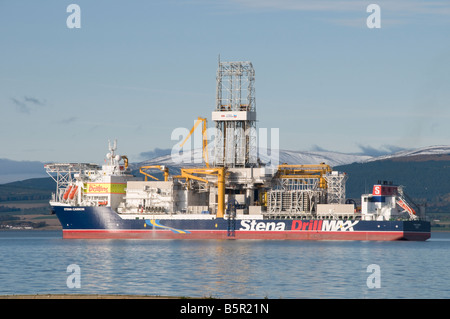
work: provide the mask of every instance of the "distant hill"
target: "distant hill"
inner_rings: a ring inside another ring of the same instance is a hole
[[[49,178],[36,178],[20,181],[13,182],[0,185],[0,206],[2,201],[13,201],[36,200],[45,200],[50,199],[52,192],[55,192],[56,184],[52,178],[48,177]]]
[[[450,155],[439,154],[441,155],[424,155],[397,157],[381,160],[337,166],[335,169],[347,173],[349,177],[346,186],[346,192],[348,198],[360,199],[361,193],[372,193],[372,186],[379,181],[391,181],[395,184],[404,186],[404,190],[412,199],[418,203],[427,203],[427,212],[450,212]]]
[[[38,161],[17,161],[6,159],[0,159],[0,184],[21,180],[32,178],[36,178],[48,176],[46,173],[42,163]]]
[[[395,184],[404,186],[404,191],[418,204],[427,203],[427,212],[450,212],[450,146],[433,146],[410,151],[403,151],[388,155],[377,157],[343,154],[331,152],[300,152],[280,150],[279,162],[291,164],[314,164],[324,162],[336,170],[346,172],[349,177],[346,186],[347,198],[352,198],[359,201],[362,193],[371,192],[373,185],[381,181],[391,181]],[[204,164],[185,163],[179,164],[173,163],[170,154],[132,165],[137,175],[139,166],[148,165],[164,165],[168,166],[171,174],[178,174],[181,167],[200,166]],[[162,179],[162,174],[155,169],[153,176]],[[200,159],[201,154],[194,154]]]
[[[331,166],[342,165],[370,160],[373,157],[359,154],[349,154],[327,151],[301,151],[277,150],[278,154],[277,163],[280,164],[284,163],[291,164],[310,164],[325,163]],[[131,169],[137,169],[142,166],[147,165],[164,165],[174,169],[178,170],[182,167],[195,167],[204,166],[202,159],[202,149],[197,149],[192,152],[187,152],[185,162],[174,162],[170,154],[153,158],[137,163],[132,163],[130,166]],[[270,164],[274,155],[269,152],[269,155],[260,154],[260,159],[262,163],[268,163]],[[212,163],[212,156],[210,156],[210,163]]]
[[[410,150],[406,150],[386,155],[376,157],[360,154],[349,154],[327,151],[304,151],[278,150],[279,154],[278,163],[299,164],[315,164],[323,162],[333,167],[355,163],[363,163],[388,159],[396,159],[405,157],[418,158],[417,156],[431,156],[420,160],[443,160],[446,156],[450,157],[450,146],[431,146]],[[47,177],[44,167],[44,163],[36,161],[15,161],[7,159],[0,159],[0,184],[3,184],[33,178]],[[142,153],[147,155],[150,159],[136,163],[130,163],[131,169],[136,170],[143,165],[165,165],[177,170],[184,166],[188,167],[205,165],[201,163],[174,163],[170,154],[162,156],[151,157],[159,154],[170,153],[170,149],[165,152],[159,151]],[[197,149],[192,152],[192,158],[202,158],[201,149]],[[261,162],[270,163],[271,160],[270,155],[260,155]]]
[[[345,164],[367,160],[371,158],[370,156],[339,153],[335,152],[319,151],[299,151],[279,150],[279,163],[291,163],[304,164],[324,162],[332,166]],[[4,184],[32,178],[39,178],[48,176],[45,171],[44,167],[44,163],[36,161],[15,161],[7,159],[0,159],[0,184]],[[194,158],[202,158],[202,149],[197,149],[192,152],[192,159],[191,163],[174,163],[170,154],[151,158],[145,161],[137,163],[130,163],[130,168],[135,171],[138,171],[140,166],[147,165],[165,165],[171,167],[176,173],[182,167],[191,167],[204,165],[201,163],[194,163]],[[261,156],[261,160],[266,163],[271,161],[269,156]],[[156,155],[161,152],[155,152]]]
[[[388,159],[405,161],[409,158],[410,161],[417,161],[440,160],[444,160],[450,158],[450,146],[442,145],[437,145],[433,146],[424,147],[410,150],[404,150],[390,154],[370,158],[361,162],[367,162],[384,160],[388,160]]]
[[[279,150],[279,163],[298,164],[315,164],[323,162],[330,165],[336,170],[346,172],[349,176],[346,187],[347,197],[359,200],[362,193],[371,192],[372,186],[379,181],[391,181],[395,184],[404,186],[405,191],[414,201],[427,203],[427,212],[450,212],[450,146],[433,146],[425,148],[400,152],[378,157],[365,156],[322,151],[312,152],[306,152]],[[49,199],[51,194],[56,188],[55,182],[50,178],[34,178],[25,180],[13,182],[0,185],[0,201],[10,200]],[[203,163],[174,163],[170,155],[157,157],[143,162],[130,164],[130,167],[135,175],[142,176],[139,172],[139,167],[145,165],[168,165],[171,174],[179,174],[181,167],[203,166]],[[37,165],[34,161],[27,172],[32,172],[36,168],[43,171],[43,163]],[[162,173],[157,170],[150,174],[162,180]],[[197,150],[194,155],[201,158],[201,150]],[[26,163],[20,163],[19,166],[27,167]],[[262,158],[263,162],[269,160]],[[18,172],[17,168],[12,170]],[[7,164],[12,165],[11,161]]]

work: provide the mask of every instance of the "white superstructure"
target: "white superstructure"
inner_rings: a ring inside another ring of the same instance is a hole
[[[45,167],[48,174],[57,182],[57,190],[49,204],[53,205],[74,206],[107,206],[116,209],[123,200],[126,193],[127,182],[138,179],[129,172],[128,165],[128,157],[115,154],[118,145],[115,140],[113,146],[109,143],[109,152],[106,156],[105,164],[100,167],[99,165],[86,163],[66,163],[46,164]]]
[[[384,220],[409,219],[419,219],[415,211],[402,195],[399,191],[399,187],[390,183],[384,182],[373,186],[373,190],[371,194],[363,194],[361,200],[361,212],[362,220],[376,220],[380,221]]]

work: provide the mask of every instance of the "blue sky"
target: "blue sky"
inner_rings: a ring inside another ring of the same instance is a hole
[[[280,128],[280,148],[305,151],[323,149],[347,153],[378,152],[450,143],[450,5],[449,1],[369,1],[275,0],[109,1],[91,0],[55,1],[0,0],[0,158],[64,162],[103,162],[108,140],[118,139],[119,153],[128,155],[132,161],[144,160],[142,153],[172,148],[177,141],[171,141],[171,132],[178,127],[191,128],[198,116],[210,118],[215,102],[215,79],[218,56],[224,61],[252,61],[256,74],[256,106],[258,114],[258,128]],[[81,29],[68,29],[66,7],[73,2],[81,7]],[[366,8],[372,2],[381,7],[381,29],[368,29]]]

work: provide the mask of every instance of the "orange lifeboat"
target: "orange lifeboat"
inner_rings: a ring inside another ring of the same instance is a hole
[[[63,196],[63,199],[66,200],[67,200],[70,192],[72,188],[71,184],[66,190]]]
[[[70,199],[72,200],[74,197],[76,193],[78,186],[75,186],[71,192],[69,196],[69,200]]]

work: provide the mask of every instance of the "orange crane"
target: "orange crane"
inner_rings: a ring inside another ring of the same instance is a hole
[[[149,180],[148,179],[148,177],[152,178],[156,180],[160,180],[144,171],[148,169],[156,168],[164,172],[164,181],[168,181],[169,173],[169,168],[163,165],[147,165],[149,166],[144,166],[140,167],[140,173],[144,175],[145,175],[145,181]]]
[[[202,148],[203,156],[205,163],[206,167],[209,168],[208,151],[207,146],[208,142],[207,131],[207,123],[206,118],[198,117],[197,121],[196,122],[192,128],[189,134],[186,138],[180,145],[181,148],[193,133],[200,123],[202,123]]]
[[[225,186],[226,172],[225,168],[221,167],[217,167],[215,168],[194,168],[190,169],[184,168],[181,169],[181,175],[177,178],[184,178],[187,180],[192,179],[200,181],[205,183],[209,183],[208,180],[196,175],[210,175],[217,176],[218,198],[218,205],[216,217],[219,218],[223,218],[225,211]]]

